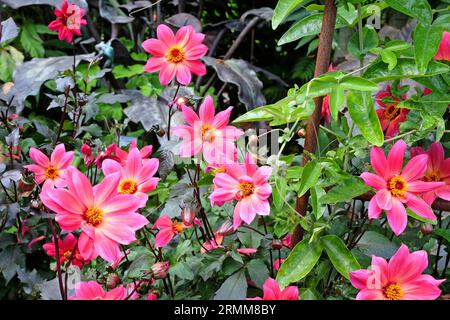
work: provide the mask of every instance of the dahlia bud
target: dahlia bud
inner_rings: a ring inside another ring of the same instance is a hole
[[[35,210],[39,210],[40,209],[42,204],[40,200],[38,199],[34,199],[30,201],[30,208]]]
[[[113,289],[117,287],[121,282],[120,278],[119,277],[116,273],[112,273],[108,275],[106,282],[106,287],[109,289]]]
[[[86,144],[83,144],[82,148],[81,146],[81,151],[84,156],[84,162],[86,166],[90,166],[93,163],[94,159],[92,152],[92,150],[90,146]]]
[[[272,249],[273,249],[277,250],[282,249],[283,245],[283,243],[281,239],[273,239],[272,242]]]
[[[221,225],[217,231],[217,234],[223,236],[227,236],[233,234],[235,231],[233,227],[232,221],[228,220]]]
[[[191,208],[183,208],[181,212],[181,219],[183,223],[186,227],[191,227],[194,221],[196,215],[195,211]]]
[[[305,138],[306,134],[306,130],[303,128],[302,128],[297,131],[297,135],[301,138]]]
[[[29,182],[22,179],[19,182],[19,187],[20,191],[26,193],[24,192],[29,192],[33,190],[35,185],[35,183],[33,182]]]
[[[167,275],[170,268],[169,260],[164,262],[158,262],[152,265],[151,269],[153,274],[154,278],[161,279],[165,278]]]
[[[423,223],[425,224],[421,224],[421,228],[420,229],[422,234],[424,235],[428,235],[432,233],[433,231],[433,227],[432,225],[428,223]]]
[[[187,105],[187,99],[184,97],[179,97],[175,99],[173,103],[174,103],[177,108],[177,110],[181,112],[182,111],[182,107]]]

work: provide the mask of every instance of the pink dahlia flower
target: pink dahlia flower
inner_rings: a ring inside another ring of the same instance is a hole
[[[424,193],[423,198],[430,206],[437,197],[445,200],[450,201],[450,158],[446,159],[444,157],[444,150],[442,144],[438,142],[433,142],[429,148],[428,153],[428,162],[426,171],[423,180],[428,182],[432,181],[437,182],[441,181],[445,183],[442,187],[434,189],[434,190]],[[422,148],[419,147],[415,148],[411,148],[411,155],[423,154],[427,153]]]
[[[268,180],[272,172],[272,168],[268,166],[257,167],[251,155],[247,153],[244,164],[235,164],[227,165],[226,173],[220,173],[215,176],[213,181],[214,185],[214,189],[210,197],[211,205],[216,204],[220,206],[227,202],[237,200],[234,212],[233,227],[236,229],[241,225],[243,221],[249,224],[253,221],[257,214],[262,215],[269,215],[270,211],[270,205],[268,199],[272,192],[272,190]]]
[[[143,161],[146,161],[152,153],[153,147],[152,145],[142,147],[139,151]],[[119,148],[116,148],[115,151],[116,155],[122,164],[126,163],[128,156],[129,152],[123,150]],[[135,140],[132,140],[132,141],[129,147],[129,151],[138,147]]]
[[[181,234],[186,227],[182,222],[172,221],[169,216],[163,215],[156,221],[152,228],[153,229],[159,228],[159,232],[156,234],[155,243],[156,248],[160,248],[165,246],[171,241],[174,236]]]
[[[426,182],[419,180],[424,177],[427,167],[428,156],[423,154],[413,157],[402,170],[404,156],[407,146],[403,140],[399,140],[392,148],[387,159],[382,149],[374,146],[371,150],[371,162],[376,174],[365,172],[360,175],[367,185],[377,190],[376,195],[370,200],[368,214],[370,219],[378,219],[383,209],[387,214],[387,220],[393,231],[397,235],[401,234],[407,226],[407,216],[405,205],[414,212],[420,216],[429,219],[437,219],[432,210],[426,202],[417,196],[444,186],[444,182]]]
[[[444,31],[443,33],[441,42],[437,52],[434,58],[436,60],[445,60],[450,61],[450,32]]]
[[[39,184],[43,183],[58,187],[65,187],[65,182],[64,177],[66,169],[68,169],[72,163],[74,154],[73,151],[67,152],[66,153],[64,144],[58,144],[55,148],[51,155],[50,159],[44,154],[36,148],[30,148],[29,154],[31,158],[36,164],[32,164],[23,166],[34,173],[36,182]]]
[[[113,160],[109,159],[104,160],[102,166],[103,173],[107,176],[111,174],[119,173],[121,177],[116,191],[120,194],[126,194],[135,196],[141,200],[141,207],[145,207],[148,197],[147,193],[155,189],[160,178],[153,177],[157,170],[159,165],[159,160],[155,158],[153,159],[148,159],[144,163],[138,148],[133,148],[128,154],[124,165],[123,166],[119,163]]]
[[[207,46],[202,43],[205,37],[203,33],[196,33],[193,27],[189,25],[180,28],[175,35],[168,26],[162,24],[157,27],[157,39],[148,39],[142,43],[143,49],[154,56],[148,60],[144,68],[145,72],[153,72],[160,71],[159,76],[160,82],[163,86],[169,84],[175,76],[178,82],[183,85],[188,85],[191,81],[192,76],[191,73],[201,76],[206,74],[206,70],[205,65],[198,60],[205,55],[208,49]]]
[[[299,300],[298,287],[294,286],[289,286],[281,290],[278,284],[274,279],[269,277],[263,285],[263,298],[258,297],[254,298],[249,298],[246,300]]]
[[[48,26],[49,30],[55,31],[59,33],[59,40],[65,41],[72,44],[74,34],[75,36],[81,36],[81,27],[87,24],[87,21],[83,17],[85,13],[84,9],[78,7],[75,3],[69,4],[67,0],[64,0],[60,9],[56,8],[54,12],[56,16],[56,20],[52,21]]]
[[[350,280],[352,285],[356,288],[360,290],[356,298],[358,300],[433,300],[439,297],[441,292],[438,286],[446,280],[436,280],[430,275],[423,275],[422,273],[428,266],[428,259],[426,251],[422,250],[411,253],[406,245],[402,244],[396,253],[391,258],[388,263],[385,259],[376,256],[372,256],[372,264],[370,269],[361,269],[356,271],[350,272]]]
[[[77,238],[71,233],[69,233],[64,240],[58,239],[58,248],[60,265],[67,261],[81,269],[86,262],[83,258],[80,253],[77,244]],[[43,248],[46,252],[48,256],[56,258],[56,248],[54,238],[52,238],[52,242],[44,244]]]
[[[409,112],[409,109],[403,108],[398,108],[397,105],[401,100],[393,95],[390,86],[388,86],[383,90],[379,91],[376,97],[376,101],[380,108],[376,112],[380,121],[381,126],[382,130],[386,132],[386,138],[390,138],[396,135],[399,131],[399,127],[400,123],[404,122]],[[390,102],[383,102],[383,98],[389,101]],[[405,99],[406,95],[401,98]]]
[[[128,294],[126,288],[121,285],[115,288],[108,292],[107,292],[95,281],[88,281],[86,282],[79,282],[76,286],[75,291],[75,295],[70,297],[69,296],[69,300],[125,300]]]
[[[136,197],[126,194],[116,194],[120,179],[120,174],[112,174],[104,178],[102,182],[93,187],[86,176],[76,169],[70,169],[66,175],[67,189],[43,188],[40,197],[45,206],[57,213],[55,218],[62,230],[73,231],[81,228],[78,246],[82,257],[86,260],[93,260],[99,255],[104,259],[113,264],[120,256],[119,244],[127,245],[136,240],[135,231],[148,224],[148,220],[136,212],[140,206],[140,201]]]
[[[237,153],[236,145],[233,142],[245,133],[233,126],[228,126],[230,115],[232,110],[232,106],[216,115],[212,97],[207,96],[199,109],[199,116],[191,108],[185,107],[182,108],[183,116],[188,125],[179,125],[172,129],[173,133],[183,139],[180,149],[180,157],[190,157],[198,154],[203,151],[203,157],[209,163],[222,164],[233,163]]]

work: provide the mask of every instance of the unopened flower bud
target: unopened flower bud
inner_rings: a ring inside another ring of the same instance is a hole
[[[432,233],[433,231],[433,227],[432,225],[428,223],[423,223],[425,224],[421,224],[421,228],[420,229],[422,234],[424,235],[428,235]]]
[[[38,199],[34,199],[30,201],[30,208],[35,210],[39,210],[42,204],[40,200]]]
[[[170,265],[168,261],[164,261],[166,262],[158,262],[152,265],[151,269],[153,274],[154,278],[161,279],[165,278],[167,275],[170,268]]]
[[[303,128],[302,128],[297,131],[297,135],[301,138],[305,138],[306,134],[306,130]]]
[[[24,192],[29,192],[33,190],[35,185],[35,183],[33,182],[28,182],[21,179],[19,182],[19,187],[20,191],[26,193]]]
[[[108,275],[106,283],[106,287],[109,289],[113,289],[117,287],[120,283],[121,281],[119,277],[116,273],[112,273]]]
[[[273,249],[277,250],[282,249],[283,245],[282,240],[280,239],[273,239],[272,242],[272,249]]]
[[[179,97],[174,100],[175,107],[176,106],[178,111],[182,111],[182,107],[187,105],[187,99],[184,97]]]
[[[194,221],[196,213],[195,212],[192,208],[183,208],[181,212],[181,219],[183,223],[186,227],[191,227]]]
[[[223,236],[227,236],[233,234],[235,231],[233,227],[232,221],[228,220],[221,225],[217,231],[217,234]]]

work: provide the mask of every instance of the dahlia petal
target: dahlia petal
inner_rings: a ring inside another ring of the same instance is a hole
[[[165,58],[161,58],[153,57],[148,60],[144,67],[144,71],[150,73],[158,71],[168,64]]]
[[[243,200],[239,201],[236,205],[235,210],[239,215],[242,220],[248,224],[250,224],[254,220],[256,216],[256,212],[253,210],[251,202],[249,198],[244,198]]]
[[[133,213],[138,210],[140,206],[139,199],[137,199],[131,195],[124,195],[120,194],[110,198],[101,205],[101,209],[103,210],[105,214],[108,213],[122,212],[123,213]]]
[[[94,202],[92,186],[89,180],[86,176],[76,169],[68,171],[68,178],[70,174],[70,176],[67,180],[71,182],[72,186],[71,187],[69,183],[69,188],[71,192],[78,196],[79,201],[81,201],[86,208],[92,207],[93,202]]]
[[[175,37],[175,41],[177,44],[179,46],[183,48],[184,48],[189,41],[191,37],[192,34],[196,32],[195,31],[194,29],[191,25],[187,25],[180,28],[176,33]]]
[[[82,215],[77,215],[63,212],[59,212],[55,217],[56,222],[58,223],[62,230],[69,231],[74,231],[78,229],[84,221]]]
[[[142,167],[142,161],[140,153],[138,149],[134,148],[129,152],[128,157],[126,163],[126,168],[127,176],[131,177],[136,178],[139,176],[140,171]]]
[[[191,81],[192,77],[191,73],[189,69],[186,65],[180,63],[180,64],[177,65],[176,70],[176,77],[178,82],[183,85],[188,86]]]
[[[223,188],[234,190],[235,192],[238,190],[239,186],[239,181],[237,180],[233,177],[226,173],[217,173],[213,180],[214,185],[218,188],[218,189]]]
[[[51,155],[50,160],[51,163],[53,164],[57,164],[61,160],[65,153],[65,148],[64,144],[58,144],[55,148]]]
[[[424,176],[425,172],[426,172],[428,159],[428,155],[424,154],[412,158],[404,168],[401,175],[408,182],[416,180]]]
[[[134,230],[125,226],[121,224],[115,223],[114,219],[109,220],[106,216],[101,225],[97,229],[110,239],[120,244],[128,245],[135,241],[136,239]],[[96,233],[97,235],[97,230]]]
[[[392,209],[388,211],[387,212],[387,219],[390,226],[393,231],[397,236],[402,233],[405,229],[407,224],[407,215],[406,210],[402,202],[396,198],[392,198]]]
[[[172,30],[167,26],[163,24],[160,24],[157,28],[157,38],[164,43],[167,47],[171,47],[172,46],[176,43],[174,34]]]
[[[142,44],[143,49],[147,52],[151,54],[156,57],[164,57],[170,48],[162,41],[157,39],[147,39],[149,40],[145,40]]]
[[[385,300],[382,290],[375,290],[366,289],[359,291],[359,292],[356,297],[356,300]]]
[[[402,289],[404,290],[404,300],[434,300],[438,298],[441,294],[441,290],[439,289],[439,285],[446,280],[438,280],[434,279],[431,275],[419,275],[415,280],[407,282],[402,285]]]
[[[386,180],[390,178],[389,173],[390,175],[390,171],[388,162],[382,149],[378,147],[373,147],[371,150],[370,154],[370,158],[371,164],[378,176],[380,176],[384,179]]]
[[[162,229],[156,234],[155,241],[155,247],[157,248],[161,248],[165,246],[171,241],[174,236],[174,234],[172,230],[167,228],[163,229]]]
[[[418,180],[411,182],[408,183],[407,191],[416,194],[420,194],[431,191],[435,191],[439,189],[444,186],[444,183],[440,182],[425,182]]]
[[[450,185],[445,185],[445,186],[438,188],[435,192],[436,195],[440,198],[445,200],[450,201]]]
[[[112,263],[120,257],[120,252],[118,243],[108,237],[100,230],[96,229],[94,244],[95,249],[98,253],[100,257],[109,262]]]
[[[122,166],[117,161],[110,159],[105,159],[102,163],[102,170],[105,176],[107,176],[115,173],[119,173],[121,172]]]
[[[361,174],[360,177],[364,180],[365,184],[377,190],[379,190],[386,189],[386,180],[385,180],[381,177],[375,174],[367,172],[365,172]]]
[[[424,200],[417,197],[413,195],[411,195],[408,199],[406,203],[407,206],[414,212],[418,215],[425,218],[434,220],[438,218],[434,215],[434,214],[432,209],[430,207]]]
[[[200,106],[199,111],[199,117],[202,122],[203,123],[208,124],[212,124],[214,120],[214,116],[215,112],[214,107],[213,100],[211,96],[206,96],[203,102]]]
[[[78,242],[78,248],[80,252],[80,253],[84,260],[91,260],[95,259],[98,255],[98,254],[95,249],[93,239],[92,239],[83,232],[80,235]]]
[[[404,155],[407,147],[406,143],[402,140],[398,140],[394,145],[388,155],[387,162],[388,160],[391,175],[396,175],[400,174],[403,164]]]
[[[356,289],[362,290],[367,288],[368,282],[369,277],[373,275],[373,270],[361,269],[359,270],[353,271],[349,273],[350,281],[353,287],[358,288]]]
[[[206,74],[206,69],[205,65],[201,62],[197,60],[186,60],[185,62],[184,60],[184,65],[187,66],[192,73],[198,76],[202,76]]]
[[[281,300],[298,300],[299,298],[298,287],[296,286],[287,286],[281,293]]]
[[[272,168],[269,166],[261,166],[261,167],[257,169],[255,173],[253,175],[254,184],[257,185],[261,185],[267,183],[268,180],[272,173]]]
[[[185,106],[183,106],[182,109],[183,116],[185,121],[192,127],[197,123],[201,123],[199,118],[195,112],[190,108]]]
[[[166,85],[170,83],[172,81],[176,74],[176,64],[171,63],[167,63],[163,65],[162,64],[161,69],[159,75],[160,82],[162,85]]]
[[[274,279],[269,277],[265,282],[263,285],[264,296],[263,297],[264,300],[278,300],[281,295],[281,291],[278,284]]]
[[[35,164],[37,164],[45,168],[49,166],[50,164],[50,162],[47,156],[39,150],[35,148],[31,147],[29,153],[31,159],[37,163]]]
[[[138,179],[141,181],[145,181],[147,179],[155,179],[153,178],[152,178],[157,171],[159,166],[159,160],[158,158],[154,158],[152,159],[148,159],[143,165],[139,173]]]
[[[380,208],[386,210],[391,210],[392,206],[392,196],[390,192],[388,190],[384,189],[383,190],[379,190],[375,195],[376,200],[379,207]]]
[[[437,142],[435,142],[430,145],[428,152],[429,157],[429,161],[428,170],[432,169],[430,170],[433,172],[440,172],[444,161],[444,149],[441,143]]]
[[[120,173],[113,173],[108,175],[97,185],[93,187],[94,198],[95,198],[94,202],[94,206],[100,207],[112,197],[117,194],[117,190],[120,179]],[[107,161],[105,160],[104,164]],[[114,162],[116,161],[111,161]]]
[[[115,288],[110,291],[105,293],[104,300],[124,300],[127,298],[128,294],[126,288],[121,285],[121,286]]]
[[[205,45],[203,44],[199,44],[197,45],[192,47],[188,50],[185,53],[186,59],[191,61],[193,60],[197,60],[203,57],[207,53],[208,49],[209,48]]]

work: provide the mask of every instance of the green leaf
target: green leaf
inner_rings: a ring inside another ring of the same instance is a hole
[[[397,250],[398,246],[389,240],[388,238],[381,234],[374,231],[366,231],[356,245],[356,246],[361,252],[370,257],[373,255],[385,258],[386,259],[390,258]]]
[[[376,113],[373,98],[370,92],[348,91],[347,104],[349,111],[351,117],[367,141],[375,145],[380,146],[384,143],[384,136],[379,119]]]
[[[260,289],[263,285],[269,276],[269,271],[265,263],[260,259],[252,259],[247,265],[247,269],[250,277]]]
[[[432,21],[433,14],[432,13],[431,8],[427,0],[384,0],[388,5],[394,9],[407,15],[417,19],[421,23],[426,25],[430,25]]]
[[[284,117],[282,110],[287,108],[289,102],[293,101],[293,97],[286,97],[273,104],[259,107],[254,109],[247,112],[243,115],[234,120],[233,123],[247,122],[264,121],[270,121],[277,117]]]
[[[40,58],[44,56],[45,50],[43,46],[43,42],[36,30],[33,24],[26,24],[22,26],[20,36],[20,41],[25,51],[29,53],[32,57],[36,58]]]
[[[363,180],[357,177],[352,177],[342,181],[334,187],[327,192],[319,201],[323,204],[333,204],[347,201],[367,192],[371,189],[365,184]]]
[[[286,178],[282,176],[276,176],[274,181],[275,185],[272,189],[272,193],[273,203],[276,210],[279,211],[283,208],[286,196],[287,190]]]
[[[385,49],[389,49],[391,51],[400,51],[408,49],[410,46],[411,48],[411,44],[403,40],[392,40],[385,44]]]
[[[344,87],[340,85],[336,85],[332,90],[330,95],[329,100],[330,111],[333,119],[337,121],[338,113],[339,111],[344,102],[345,98],[344,91]]]
[[[222,284],[215,294],[214,300],[241,300],[246,298],[247,290],[247,283],[245,275],[245,268],[242,269],[226,279]]]
[[[309,243],[309,239],[304,239],[295,246],[287,258],[281,266],[278,272],[276,279],[281,288],[285,288],[288,284],[299,281],[309,274],[319,259],[323,249],[320,241]]]
[[[320,164],[316,161],[313,160],[308,163],[304,168],[302,175],[301,182],[299,187],[298,194],[299,197],[303,195],[312,187],[316,184],[321,174],[321,168]]]
[[[321,203],[321,198],[326,194],[324,189],[320,187],[314,186],[314,187],[310,189],[311,197],[311,205],[313,209],[313,213],[317,220],[319,220],[323,215],[326,206]]]
[[[320,33],[322,21],[323,14],[321,12],[316,14],[312,14],[300,20],[291,26],[282,36],[278,42],[278,46],[298,40],[304,37],[309,36],[316,35]],[[338,15],[337,17],[335,29],[341,28],[347,25],[347,21]]]
[[[420,73],[425,73],[427,69],[429,63],[433,58],[437,52],[442,36],[443,30],[442,26],[433,24],[432,26],[426,25],[419,23],[416,27],[413,35],[415,55],[415,59],[418,69]]]
[[[381,57],[382,61],[388,64],[388,70],[391,71],[397,64],[397,58],[396,54],[391,51],[387,49],[385,49],[381,51]]]
[[[450,243],[450,230],[448,229],[438,228],[434,230],[433,229],[433,233],[443,238],[448,242]]]
[[[361,268],[357,260],[346,246],[342,239],[335,235],[328,235],[321,238],[321,242],[330,260],[337,271],[343,276],[349,280],[349,272],[360,269]]]
[[[319,292],[316,289],[312,288],[300,288],[299,291],[299,299],[304,301],[305,300],[323,300],[323,298]]]
[[[369,80],[365,79],[361,77],[350,76],[346,76],[338,83],[341,85],[346,89],[356,90],[361,91],[373,91],[378,90],[378,85],[375,83]]]
[[[372,49],[377,47],[379,43],[379,39],[378,34],[373,27],[369,26],[365,26],[363,29],[363,45],[360,49],[359,39],[359,35],[356,31],[352,36],[348,44],[348,52],[353,56],[358,59],[362,58],[366,54]]]
[[[420,216],[408,208],[406,208],[407,215],[417,220],[422,222],[427,223],[434,225],[438,224],[437,223],[437,220],[428,219],[421,216]]]
[[[443,74],[450,71],[450,67],[445,64],[431,60],[425,73],[419,72],[414,59],[406,58],[399,58],[396,67],[391,70],[387,68],[386,64],[381,61],[377,61],[368,68],[364,74],[364,77],[371,80],[375,82],[380,82],[392,80],[398,80],[406,78],[414,78],[427,76],[431,76],[439,74]]]
[[[303,0],[279,0],[274,10],[272,20],[272,27],[274,31],[290,13],[296,9],[299,4],[303,2]]]

